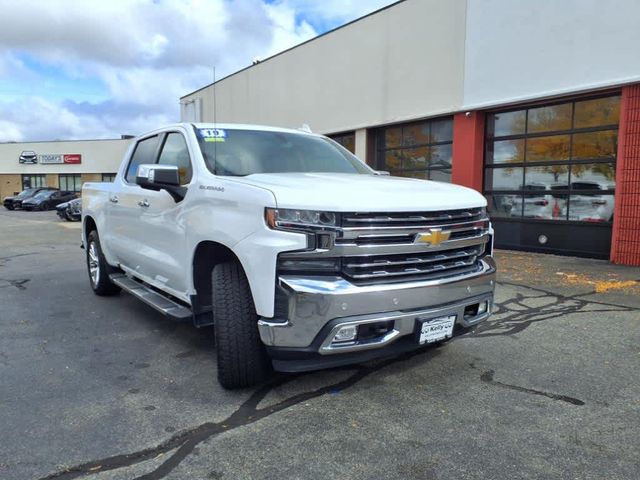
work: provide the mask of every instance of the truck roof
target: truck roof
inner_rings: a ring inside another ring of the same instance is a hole
[[[186,122],[167,125],[144,133],[138,137],[146,136],[150,134],[181,126],[185,128],[189,128],[194,125],[197,128],[208,128],[236,130],[250,130],[267,131],[293,133],[312,135],[316,135],[312,133],[301,129],[294,129],[261,125],[250,124],[218,123]]]

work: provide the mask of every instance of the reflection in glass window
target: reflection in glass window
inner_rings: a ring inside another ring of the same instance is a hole
[[[581,101],[575,103],[575,109],[574,128],[581,128],[594,127],[608,125],[618,125],[619,121],[620,107],[620,96],[615,96],[596,99]]]
[[[571,128],[572,108],[572,103],[528,109],[527,133],[567,130]]]
[[[180,182],[181,186],[187,184],[191,181],[192,171],[189,152],[184,138],[182,134],[176,132],[168,133],[157,164],[166,165],[177,166],[179,172]]]
[[[355,132],[348,132],[350,133],[337,134],[333,135],[329,135],[330,138],[340,144],[352,153],[355,154]]]
[[[507,218],[520,217],[522,213],[521,210],[521,195],[490,194],[486,195],[488,212],[491,217]]]
[[[524,161],[525,139],[518,139],[516,140],[502,140],[493,142],[493,150],[489,152],[489,159],[490,163],[521,163]]]
[[[433,167],[451,167],[452,163],[452,144],[446,145],[438,145],[431,147],[431,158],[430,165]]]
[[[609,130],[607,131],[602,131],[582,133],[577,133],[573,135],[572,158],[579,159],[615,158],[617,147],[617,130]]]
[[[614,195],[610,194],[592,194],[575,192],[570,195],[568,205],[568,219],[575,221],[582,221],[600,223],[613,221],[614,205]]]
[[[521,190],[523,183],[523,167],[506,167],[504,168],[495,168],[487,170],[485,180],[485,190]]]
[[[581,163],[571,165],[572,185],[575,190],[577,181],[585,184],[590,183],[595,185],[595,189],[602,190],[611,190],[615,189],[615,163],[600,163],[588,164]]]
[[[380,129],[377,139],[378,147],[377,168],[389,171],[391,175],[450,182],[451,178],[453,122],[451,117],[443,118],[409,123]]]
[[[517,211],[525,218],[552,220],[563,220],[593,222],[610,222],[613,214],[613,198],[615,187],[615,161],[617,150],[617,125],[619,121],[620,99],[619,95],[600,98],[574,101],[559,104],[533,107],[515,112],[489,114],[487,121],[485,184],[487,198],[497,198],[503,203],[509,201],[513,212]]]
[[[449,142],[453,142],[453,122],[449,119],[445,119],[441,120],[433,120],[430,122],[431,126],[431,143]]]
[[[528,138],[526,145],[526,162],[553,161],[565,161],[569,159],[570,153],[570,135],[554,135],[556,136],[536,137]]]
[[[447,182],[451,182],[451,176],[452,172],[451,169],[433,169],[429,171],[429,179],[434,181]]]
[[[553,186],[557,188],[564,185],[564,188],[568,188],[569,182],[569,166],[565,165],[560,165],[554,164],[554,165],[531,167],[526,167],[525,172],[525,189],[532,185],[541,186],[543,190],[549,189]]]
[[[491,115],[489,121],[493,136],[504,136],[521,134],[525,134],[526,120],[526,110],[519,110],[521,111],[507,112]]]

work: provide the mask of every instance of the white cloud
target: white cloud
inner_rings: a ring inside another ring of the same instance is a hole
[[[314,26],[346,21],[373,10],[390,1],[324,0],[287,0],[265,3],[261,0],[111,0],[107,2],[62,0],[0,0],[0,87],[0,141],[64,138],[94,138],[115,137],[122,133],[138,133],[179,119],[178,101],[180,96],[211,82],[214,64],[219,78],[250,64],[254,58],[264,58],[314,37],[319,33]],[[54,88],[62,88],[63,93],[52,94]]]

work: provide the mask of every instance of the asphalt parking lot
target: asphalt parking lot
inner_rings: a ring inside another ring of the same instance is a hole
[[[91,293],[79,244],[80,224],[59,221],[53,212],[1,212],[0,217],[0,479],[220,479],[329,478],[352,479],[640,479],[640,270],[599,261],[507,252],[497,253],[500,269],[496,314],[473,334],[459,337],[442,346],[399,358],[305,375],[276,377],[263,387],[230,393],[217,385],[210,333],[172,322],[126,294],[110,298],[98,298]]]

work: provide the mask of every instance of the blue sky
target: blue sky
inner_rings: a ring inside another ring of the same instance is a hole
[[[265,58],[393,2],[386,0],[114,0],[108,2],[60,0],[0,0],[0,142],[62,139],[117,138],[121,134],[136,134],[179,119],[179,97],[210,82],[214,63],[218,78],[249,65],[254,58]]]

